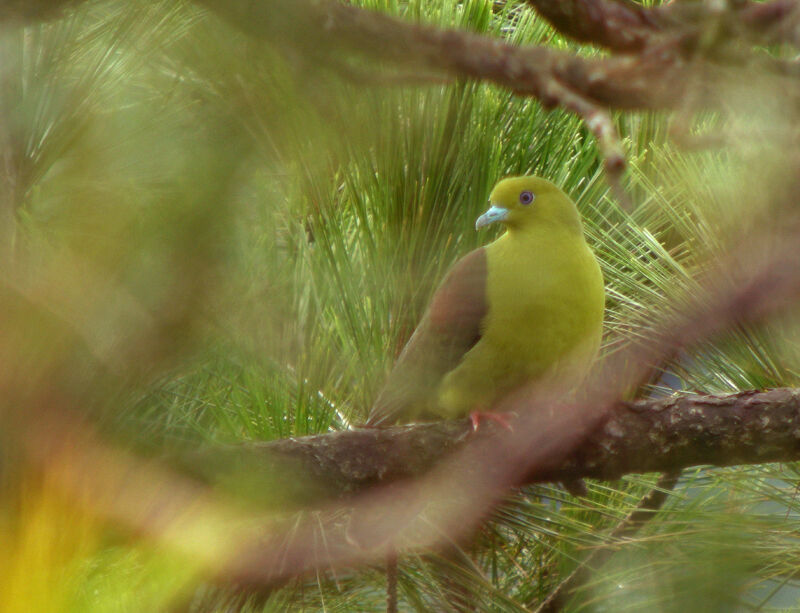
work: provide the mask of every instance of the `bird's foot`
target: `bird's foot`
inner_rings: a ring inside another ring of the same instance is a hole
[[[477,431],[481,420],[487,420],[492,421],[510,432],[514,431],[511,423],[518,415],[514,412],[493,412],[476,410],[471,412],[469,416],[472,424],[473,431]]]

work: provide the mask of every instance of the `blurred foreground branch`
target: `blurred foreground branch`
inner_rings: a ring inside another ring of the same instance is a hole
[[[641,400],[621,404],[609,415],[607,420],[559,465],[547,471],[524,475],[520,485],[530,482],[567,481],[583,478],[616,479],[626,474],[676,470],[702,464],[721,466],[799,460],[800,456],[800,389],[782,389],[764,391],[748,391],[725,395],[694,394],[655,400]],[[333,497],[350,495],[373,486],[418,476],[474,438],[469,419],[452,422],[426,423],[380,429],[364,429],[245,445],[229,452],[235,455],[244,454],[265,467],[292,466],[293,470],[284,472],[288,480],[296,480],[298,474],[308,475]],[[487,427],[479,436],[503,436],[495,427]],[[215,462],[221,462],[218,450],[213,455]]]
[[[382,552],[355,549],[340,531],[317,530],[326,521],[336,522],[351,507],[385,522],[374,528],[384,542],[427,549],[468,535],[518,484],[588,477],[612,479],[628,472],[667,471],[698,464],[724,465],[800,459],[800,390],[785,389],[720,396],[687,396],[663,400],[619,403],[673,355],[742,325],[759,324],[796,306],[800,291],[797,261],[800,232],[788,212],[795,210],[799,188],[794,180],[783,195],[775,195],[775,210],[784,212],[769,228],[746,229],[728,257],[704,267],[687,292],[654,316],[653,333],[610,356],[580,404],[568,404],[563,393],[541,394],[538,388],[510,396],[499,408],[521,413],[513,433],[491,431],[473,437],[467,421],[348,432],[214,450],[210,456],[193,456],[199,471],[207,466],[265,493],[272,507],[241,508],[212,488],[104,443],[79,419],[89,385],[74,376],[76,357],[46,361],[10,317],[0,364],[0,388],[20,426],[14,434],[27,457],[68,497],[97,515],[186,554],[209,574],[238,583],[269,586],[312,569],[375,560]],[[787,106],[795,109],[800,93],[795,60],[780,64],[753,45],[774,40],[797,45],[797,11],[793,2],[732,5],[718,13],[674,21],[653,17],[657,14],[624,2],[531,2],[541,10],[577,11],[570,20],[547,16],[563,34],[626,52],[593,58],[542,46],[516,46],[498,38],[417,24],[341,3],[300,1],[292,3],[200,0],[235,27],[298,57],[298,80],[307,64],[347,74],[345,67],[385,81],[386,69],[402,70],[421,81],[432,76],[464,77],[491,82],[539,99],[546,107],[560,106],[581,115],[599,139],[609,165],[622,159],[608,109],[724,107],[734,91],[780,91]],[[148,365],[185,336],[181,316],[208,302],[205,260],[189,282],[171,288],[174,307],[154,309],[153,333],[124,336],[114,350]],[[283,522],[288,506],[302,497],[318,506],[331,501],[325,516]],[[634,43],[619,43],[633,16],[637,26]],[[35,294],[40,285],[20,284],[19,295]],[[74,289],[87,293],[86,268]],[[190,226],[188,245],[204,244]],[[782,147],[794,169],[796,148]],[[215,204],[226,200],[215,192],[202,201]],[[106,320],[86,318],[103,333]],[[60,302],[42,291],[41,305]],[[581,16],[598,20],[580,31]],[[796,138],[796,131],[787,130],[782,139]],[[98,292],[97,305],[111,302]],[[180,249],[169,263],[182,261]]]
[[[609,109],[677,109],[683,111],[724,108],[735,93],[744,89],[776,87],[792,100],[800,96],[797,61],[784,62],[767,55],[757,46],[776,42],[796,46],[800,40],[800,11],[793,0],[694,7],[668,6],[647,9],[633,2],[570,0],[555,2],[528,0],[561,34],[578,41],[592,43],[613,51],[609,57],[587,57],[539,45],[520,46],[496,37],[411,23],[385,14],[337,2],[296,2],[290,10],[273,2],[197,0],[220,17],[249,35],[300,50],[310,63],[324,64],[347,77],[352,63],[381,61],[381,66],[370,66],[376,82],[386,82],[386,70],[412,70],[423,83],[435,74],[489,82],[538,99],[546,109],[560,107],[581,117],[598,142],[612,186],[618,187],[618,179],[625,166],[625,156]],[[623,201],[627,200],[620,188],[615,190]]]
[[[537,98],[547,107],[561,106],[585,116],[595,106],[621,109],[672,108],[680,106],[688,88],[703,88],[703,103],[711,106],[724,101],[725,92],[716,91],[716,85],[741,79],[743,70],[765,71],[763,66],[749,64],[761,56],[741,48],[739,36],[748,33],[758,41],[778,39],[795,42],[795,27],[780,29],[781,25],[794,25],[798,17],[795,3],[783,0],[763,5],[748,5],[743,11],[699,11],[676,18],[676,7],[647,11],[637,5],[612,2],[530,2],[566,36],[620,50],[627,46],[621,40],[635,40],[635,52],[606,57],[585,57],[543,46],[519,46],[494,37],[412,23],[388,15],[336,2],[297,2],[288,16],[276,17],[275,2],[264,0],[260,2],[198,0],[202,4],[239,29],[255,37],[301,45],[297,33],[304,32],[318,54],[323,50],[341,55],[389,62],[389,67],[410,67],[488,81]],[[786,82],[788,92],[798,93],[796,78]],[[626,19],[646,24],[647,28],[631,29]],[[737,65],[734,76],[724,64]],[[720,23],[730,24],[720,32],[716,26]],[[584,7],[570,12],[567,7]],[[709,31],[716,37],[708,40]]]
[[[627,472],[667,471],[698,464],[739,464],[800,459],[800,390],[785,389],[720,396],[687,396],[655,401],[620,402],[670,356],[721,336],[736,326],[761,324],[796,307],[800,294],[797,224],[787,218],[780,229],[770,227],[697,277],[661,313],[645,338],[608,355],[585,384],[580,399],[570,399],[568,382],[553,382],[554,387],[531,386],[508,395],[494,408],[519,413],[512,432],[491,432],[473,437],[467,421],[356,431],[212,450],[188,460],[188,468],[213,471],[212,487],[178,473],[162,463],[151,464],[107,446],[63,409],[76,403],[69,390],[47,386],[47,397],[26,399],[25,406],[55,406],[57,412],[26,413],[21,437],[29,458],[51,476],[68,498],[80,500],[95,514],[182,551],[216,579],[250,589],[267,589],[311,570],[360,564],[383,556],[383,548],[355,547],[348,536],[348,517],[365,518],[358,527],[369,543],[391,545],[399,550],[430,550],[470,537],[489,513],[507,498],[509,489],[526,483],[574,479],[582,477],[615,478]],[[232,504],[214,488],[225,483],[264,499],[248,510]],[[0,379],[0,389],[15,389],[15,379]],[[313,512],[293,513],[300,507],[314,508]]]
[[[401,75],[400,81],[425,83],[434,78],[467,78],[493,83],[539,100],[545,108],[560,107],[581,117],[595,136],[614,186],[626,162],[609,109],[676,109],[683,111],[726,108],[733,95],[756,89],[776,88],[788,99],[800,99],[798,60],[782,60],[763,52],[763,45],[782,44],[792,47],[800,46],[800,10],[794,0],[644,7],[636,3],[610,0],[564,0],[557,2],[529,0],[529,4],[564,36],[608,49],[611,55],[593,58],[540,45],[521,46],[497,37],[424,25],[341,2],[308,0],[286,3],[273,0],[195,0],[222,19],[252,37],[266,41],[301,61],[297,66],[325,67],[348,79],[354,74],[377,83],[393,82],[392,74]],[[13,2],[0,5],[0,19],[44,19],[81,0],[40,0],[29,5]]]

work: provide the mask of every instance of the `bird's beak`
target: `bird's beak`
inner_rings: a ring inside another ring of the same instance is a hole
[[[505,220],[509,214],[509,210],[495,204],[491,204],[490,208],[476,220],[475,227],[477,231],[480,228],[491,224],[495,222]]]

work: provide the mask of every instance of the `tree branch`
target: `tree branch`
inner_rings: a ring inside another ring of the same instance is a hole
[[[796,0],[774,0],[767,2],[738,1],[722,6],[709,3],[672,3],[648,8],[629,0],[526,0],[530,5],[556,29],[562,34],[579,42],[590,43],[618,52],[637,52],[660,40],[671,38],[681,42],[683,51],[694,51],[711,28],[717,30],[718,35],[727,40],[744,39],[748,42],[766,44],[784,42],[797,45],[800,13]]]
[[[657,12],[635,3],[611,0],[575,0],[554,2],[550,0],[527,0],[529,4],[556,29],[563,34],[579,42],[593,43],[616,51],[634,51],[642,48],[652,39],[653,34],[662,30],[662,25]]]
[[[238,29],[282,47],[298,49],[316,64],[335,70],[353,62],[370,66],[377,81],[386,82],[386,69],[419,75],[421,83],[437,76],[465,77],[509,88],[519,94],[537,98],[547,110],[559,106],[581,117],[596,138],[612,188],[624,204],[628,200],[618,183],[626,161],[609,109],[676,109],[685,105],[688,91],[698,107],[717,108],[731,99],[731,87],[773,86],[788,96],[800,97],[796,71],[783,63],[760,61],[765,54],[742,46],[740,42],[798,41],[798,9],[794,0],[775,0],[766,4],[744,4],[742,8],[719,9],[673,6],[649,9],[621,0],[528,0],[537,10],[564,34],[577,40],[597,43],[619,53],[608,57],[586,57],[542,46],[516,46],[495,37],[413,23],[375,11],[329,1],[283,3],[277,8],[275,0],[196,0]],[[352,70],[340,71],[345,78]]]
[[[518,484],[564,481],[586,478],[613,480],[630,473],[671,472],[692,466],[706,464],[719,466],[800,460],[800,389],[783,388],[766,391],[748,391],[725,395],[687,395],[658,400],[641,400],[619,405],[600,428],[558,466],[526,474]],[[273,487],[295,490],[302,474],[316,486],[308,501],[323,504],[326,500],[348,497],[377,485],[417,477],[474,439],[469,420],[417,424],[380,429],[363,429],[244,445],[211,453],[216,471],[234,461],[239,470],[242,462],[249,462],[274,475],[286,475],[286,481],[271,482]],[[503,436],[496,428],[488,427],[479,436]]]
[[[687,84],[688,68],[675,41],[666,41],[651,45],[637,57],[627,55],[604,58],[588,58],[542,46],[516,46],[495,37],[413,23],[385,14],[335,2],[295,2],[288,13],[274,10],[274,0],[250,1],[197,0],[203,5],[238,29],[256,38],[297,47],[308,41],[302,50],[329,63],[331,59],[344,55],[354,59],[388,62],[390,68],[417,69],[428,79],[431,72],[492,82],[521,94],[537,97],[547,109],[560,105],[582,115],[587,114],[562,98],[563,87],[583,98],[585,104],[597,104],[616,109],[670,108],[677,104]]]
[[[356,74],[363,79],[373,73],[375,82],[393,81],[385,73],[395,71],[406,82],[412,74],[419,83],[442,77],[466,77],[506,87],[519,94],[535,97],[547,108],[559,106],[580,116],[597,139],[611,183],[615,188],[626,163],[616,130],[608,112],[612,109],[680,109],[690,91],[697,107],[717,108],[731,99],[730,87],[774,87],[785,96],[800,97],[796,64],[772,60],[753,45],[800,42],[800,9],[796,0],[774,0],[763,3],[742,1],[720,6],[678,4],[648,8],[627,0],[527,0],[536,10],[563,34],[575,40],[599,45],[616,53],[608,57],[585,57],[543,46],[516,46],[495,37],[413,23],[379,12],[329,0],[297,0],[289,4],[275,0],[195,0],[239,30],[281,48],[294,50],[316,66],[326,66],[346,77]],[[44,18],[55,10],[82,0],[39,0],[23,11],[21,2],[0,3],[0,18]]]

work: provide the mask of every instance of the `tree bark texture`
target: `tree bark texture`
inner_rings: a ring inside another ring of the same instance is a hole
[[[612,480],[629,473],[666,472],[704,464],[720,466],[800,460],[800,389],[783,388],[765,391],[749,391],[723,395],[692,394],[623,403],[559,466],[526,474],[518,485],[540,482],[568,482],[584,478]],[[284,489],[312,492],[307,499],[316,503],[348,497],[380,484],[387,484],[422,475],[444,458],[476,439],[488,436],[504,436],[506,432],[492,424],[482,425],[479,433],[473,433],[469,419],[455,421],[414,424],[387,428],[361,429],[231,447],[212,451],[214,467],[250,464],[273,475],[272,485]],[[204,453],[193,460],[202,471]]]

